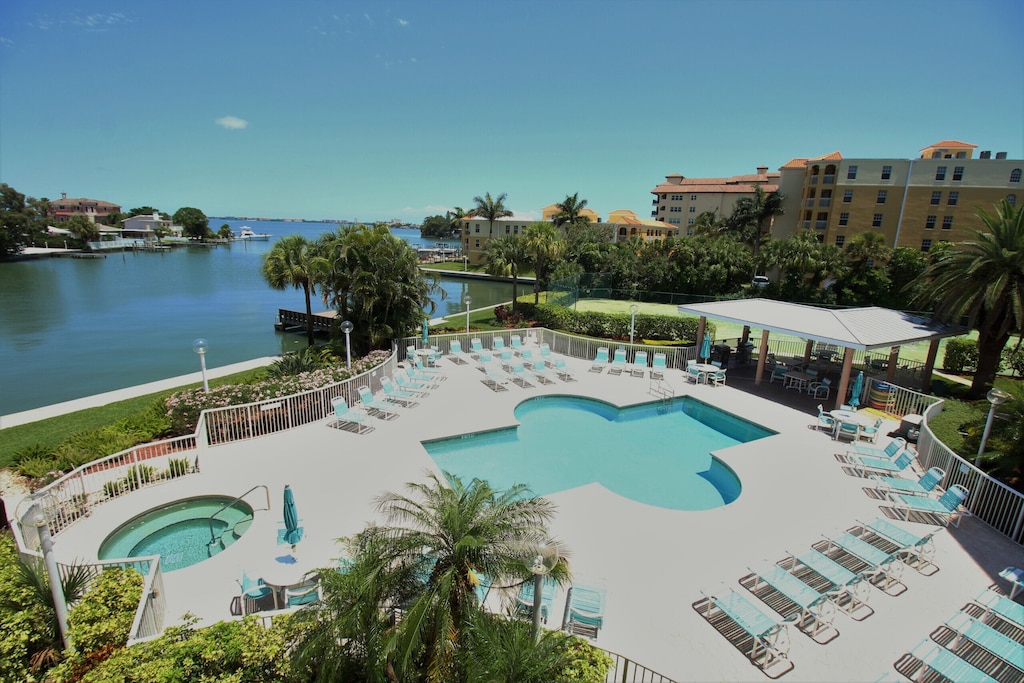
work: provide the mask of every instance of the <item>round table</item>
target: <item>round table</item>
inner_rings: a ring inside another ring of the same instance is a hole
[[[721,368],[712,364],[703,364],[699,363],[691,366],[700,372],[702,376],[701,378],[706,385],[708,375],[718,372]]]
[[[282,603],[280,599],[287,588],[295,586],[303,582],[307,573],[311,570],[296,560],[295,556],[285,553],[274,558],[274,560],[261,566],[262,573],[260,575],[264,582],[269,585],[274,592],[275,607],[279,608]]]

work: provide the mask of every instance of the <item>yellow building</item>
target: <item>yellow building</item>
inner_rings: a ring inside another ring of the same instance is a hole
[[[482,264],[486,262],[486,249],[490,240],[507,235],[521,236],[529,225],[535,221],[527,218],[513,216],[495,219],[493,223],[484,218],[476,216],[467,216],[459,220],[463,253],[471,264]]]
[[[883,235],[889,247],[906,246],[926,251],[939,241],[961,241],[981,225],[974,214],[978,206],[990,210],[1004,197],[1015,203],[1024,189],[1021,178],[1024,161],[1007,159],[1005,153],[981,152],[979,159],[972,158],[976,145],[946,139],[923,148],[916,159],[844,159],[839,152],[809,159],[793,159],[780,168],[780,190],[785,197],[784,214],[775,220],[774,236],[781,239],[801,230],[813,230],[824,243],[842,246],[852,237],[863,232],[874,231]]]
[[[623,241],[632,237],[639,237],[646,241],[660,240],[669,237],[675,237],[679,235],[678,227],[659,220],[639,218],[632,210],[616,210],[609,214],[608,224],[613,227],[612,238],[613,242]]]
[[[778,189],[779,173],[768,173],[768,167],[757,167],[756,174],[735,176],[726,178],[690,178],[677,174],[666,176],[666,181],[650,191],[655,195],[651,217],[675,227],[681,234],[692,235],[696,217],[706,211],[717,211],[719,216],[726,218],[732,214],[736,201],[743,197],[754,197],[758,185],[768,194]]]

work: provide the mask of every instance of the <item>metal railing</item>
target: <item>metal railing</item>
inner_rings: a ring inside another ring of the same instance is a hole
[[[259,488],[263,488],[266,496],[266,510],[270,511],[270,499],[268,486],[261,484],[252,487],[247,491],[229,502],[221,506],[217,511],[210,515],[208,519],[210,535],[211,536],[210,545],[214,545],[217,541],[216,535],[213,528],[213,521],[215,517],[232,506],[237,502],[241,501],[246,496]]]
[[[1018,544],[1024,544],[1024,494],[1013,489],[982,471],[950,449],[935,436],[927,422],[943,411],[943,401],[937,400],[923,412],[924,418],[917,445],[918,459],[922,468],[939,467],[946,471],[945,488],[958,484],[971,492],[964,504],[974,516]]]
[[[605,679],[606,683],[676,683],[676,681],[635,662],[626,657],[610,651],[603,651],[612,658],[613,664]]]

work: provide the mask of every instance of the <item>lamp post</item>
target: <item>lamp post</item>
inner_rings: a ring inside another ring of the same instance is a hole
[[[544,577],[552,571],[559,561],[559,555],[557,547],[551,544],[535,546],[529,549],[525,562],[526,566],[533,575],[534,584],[533,607],[533,621],[532,632],[535,640],[539,640],[542,606],[543,582]]]
[[[470,305],[472,301],[471,297],[468,295],[464,298],[464,302],[466,306],[466,333],[468,334],[470,330]]]
[[[630,337],[630,342],[631,346],[634,342],[635,322],[636,313],[640,310],[636,304],[632,304],[629,308],[631,314]]]
[[[464,255],[463,254],[464,266],[464,272],[468,270],[468,256]]]
[[[981,441],[974,465],[978,466],[981,457],[984,452],[986,444],[991,428],[996,408],[1004,403],[1013,396],[1009,393],[997,388],[992,388],[987,394],[987,398],[991,404]]]
[[[193,341],[193,351],[199,355],[201,368],[204,392],[209,392],[209,388],[206,373],[205,353],[206,353],[208,346],[208,342],[204,339],[198,338]]]
[[[341,323],[340,328],[344,334],[346,339],[346,350],[347,370],[351,371],[350,333],[354,330],[354,324],[347,320],[346,320]]]
[[[53,551],[53,543],[46,515],[38,503],[33,503],[21,520],[22,524],[32,527],[37,530],[46,570],[56,618],[64,647],[70,651],[73,647],[68,626],[68,611],[65,597],[55,557]]]

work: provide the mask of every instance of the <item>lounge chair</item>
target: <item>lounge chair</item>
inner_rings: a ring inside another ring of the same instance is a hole
[[[859,437],[861,440],[870,441],[872,444],[876,442],[883,422],[883,418],[878,418],[873,425],[864,427],[861,428]]]
[[[911,480],[898,477],[875,475],[870,475],[885,492],[895,492],[919,495],[929,495],[945,477],[945,471],[940,468],[932,467],[917,480]]]
[[[933,680],[935,675],[929,676],[924,669],[929,669],[945,679],[951,681],[977,683],[996,683],[996,679],[991,677],[964,660],[929,639],[925,639],[910,651],[910,659],[903,657],[895,665],[896,670],[913,681]]]
[[[1024,670],[1024,645],[1016,640],[961,611],[946,621],[944,625],[957,635],[956,640],[945,646],[957,655],[966,639],[985,650],[999,661],[994,663],[1004,669],[1007,664],[1017,670],[1017,675]]]
[[[499,352],[499,356],[502,369],[511,372],[513,364],[513,354],[511,349],[505,349]]]
[[[605,589],[581,585],[573,585],[569,592],[565,623],[563,629],[574,635],[582,635],[589,638],[596,638],[603,625],[604,611]]]
[[[263,578],[251,579],[247,573],[243,570],[241,578],[238,582],[240,587],[240,600],[243,615],[262,610],[269,606],[267,598],[274,598],[273,605],[276,609],[276,597],[271,586],[265,583]]]
[[[929,567],[934,568],[932,561],[935,553],[934,536],[942,529],[938,528],[923,536],[912,533],[896,525],[884,518],[878,518],[868,523],[860,522],[858,536],[888,553],[897,555],[904,563],[922,573]],[[928,575],[935,573],[931,570]]]
[[[609,349],[606,347],[599,347],[596,353],[590,372],[595,372],[599,373],[604,370],[609,361]]]
[[[510,345],[514,353],[518,353],[523,349],[523,343],[520,335],[511,335],[510,341]]]
[[[552,356],[552,352],[548,343],[545,342],[540,345],[540,354],[541,358],[548,359]]]
[[[853,469],[862,477],[867,477],[869,472],[879,472],[887,474],[897,474],[906,470],[913,465],[914,459],[909,450],[904,449],[894,460],[879,458],[852,456],[847,456]]]
[[[778,565],[772,565],[761,569],[751,569],[751,574],[740,579],[740,584],[775,610],[788,622],[794,622],[796,626],[817,642],[822,644],[830,641],[840,634],[832,625],[836,611],[836,607],[826,594],[819,592]]]
[[[451,340],[449,347],[449,357],[452,361],[454,363],[458,365],[468,364],[466,359],[459,340]]]
[[[651,379],[664,379],[664,374],[667,370],[667,361],[666,354],[662,352],[658,352],[653,355],[651,374]]]
[[[614,351],[613,358],[609,369],[608,374],[617,376],[622,374],[627,369],[627,357],[626,348],[620,347]]]
[[[392,404],[385,400],[375,397],[367,387],[363,386],[357,388],[361,404],[366,411],[373,416],[385,420],[395,419],[398,415]]]
[[[896,437],[883,449],[871,446],[867,446],[856,443],[852,444],[852,453],[863,456],[893,458],[901,451],[907,447],[907,441],[902,437]]]
[[[962,504],[969,495],[969,491],[961,485],[954,485],[938,498],[910,494],[890,493],[889,497],[893,504],[894,509],[905,521],[910,521],[910,513],[914,512],[931,515],[938,519],[943,526],[948,526],[951,522],[958,527],[960,522],[961,514],[960,510]]]
[[[635,377],[643,378],[646,373],[648,360],[648,355],[646,351],[635,351],[633,362],[631,366],[630,374]]]
[[[815,399],[828,399],[831,388],[831,379],[825,378],[819,382],[817,381],[812,381],[808,386],[807,393]]]
[[[485,378],[482,382],[494,391],[503,391],[507,390],[507,385],[512,381],[510,377],[492,364],[494,363],[489,363],[484,366]]]
[[[523,583],[514,599],[514,611],[516,615],[526,618],[532,618],[533,614],[535,589],[535,581],[531,579]],[[542,578],[541,601],[541,621],[546,623],[551,609],[557,584],[549,575]]]
[[[993,614],[1019,629],[1024,629],[1024,606],[990,589],[986,589],[972,601],[983,609],[982,616],[987,617]]]
[[[296,586],[287,587],[284,592],[284,602],[286,607],[297,607],[318,601],[320,598],[319,584],[314,578]]]
[[[532,350],[527,348],[522,348],[518,353],[519,356],[524,362],[529,363],[533,362],[534,358]]]
[[[346,401],[343,397],[338,397],[332,400],[332,404],[335,416],[333,420],[329,422],[329,426],[348,431],[354,431],[360,434],[374,429],[367,424],[368,417],[366,413],[349,408]]]
[[[554,362],[554,369],[560,379],[567,382],[576,380],[575,374],[569,366],[564,358],[558,357]]]
[[[420,372],[416,367],[410,366],[405,367],[407,377],[414,382],[425,387],[433,389],[439,385],[434,381],[436,377]]]
[[[873,609],[868,606],[870,591],[866,577],[861,573],[852,571],[829,557],[813,550],[798,556],[791,553],[777,564],[827,596],[836,606],[854,619],[860,621],[873,614]]]
[[[408,371],[405,373],[395,373],[394,380],[400,389],[425,397],[429,395],[428,388],[434,388],[431,384],[414,380],[410,378]]]
[[[822,404],[818,404],[817,408],[818,410],[817,423],[813,426],[817,429],[834,432],[836,426],[834,418],[824,412]]]
[[[531,367],[533,374],[541,384],[552,384],[556,383],[557,375],[552,367],[547,365],[546,361],[539,360],[532,362]]]
[[[535,386],[529,380],[527,372],[523,363],[520,361],[512,365],[512,381],[519,386],[523,388],[532,388]]]
[[[441,380],[445,379],[444,374],[440,369],[434,368],[427,368],[420,359],[417,359],[415,363],[415,367],[419,375],[424,376],[432,380]]]
[[[474,356],[478,356],[483,351],[482,342],[480,338],[471,338],[471,354]]]
[[[812,548],[869,579],[885,592],[896,591],[890,594],[901,594],[906,589],[900,581],[904,566],[898,555],[886,552],[849,532],[845,532],[831,536],[825,536],[824,540],[814,544]],[[900,590],[894,590],[898,586]]]
[[[736,625],[749,638],[741,638],[740,642],[750,641],[749,650],[743,653],[756,665],[773,678],[777,678],[794,667],[788,660],[789,638],[787,625],[771,618],[739,593],[729,589],[726,593],[720,596],[706,594],[704,599],[694,604],[694,608],[728,638],[738,636],[733,629],[724,630],[717,627],[723,616]],[[780,663],[784,668],[778,673],[768,674],[768,670]]]
[[[415,400],[417,397],[413,393],[397,388],[394,384],[388,377],[384,376],[380,381],[382,389],[384,393],[384,400],[406,408],[416,407],[419,403]]]
[[[496,335],[492,339],[492,349],[495,353],[499,353],[506,348],[504,338]]]

